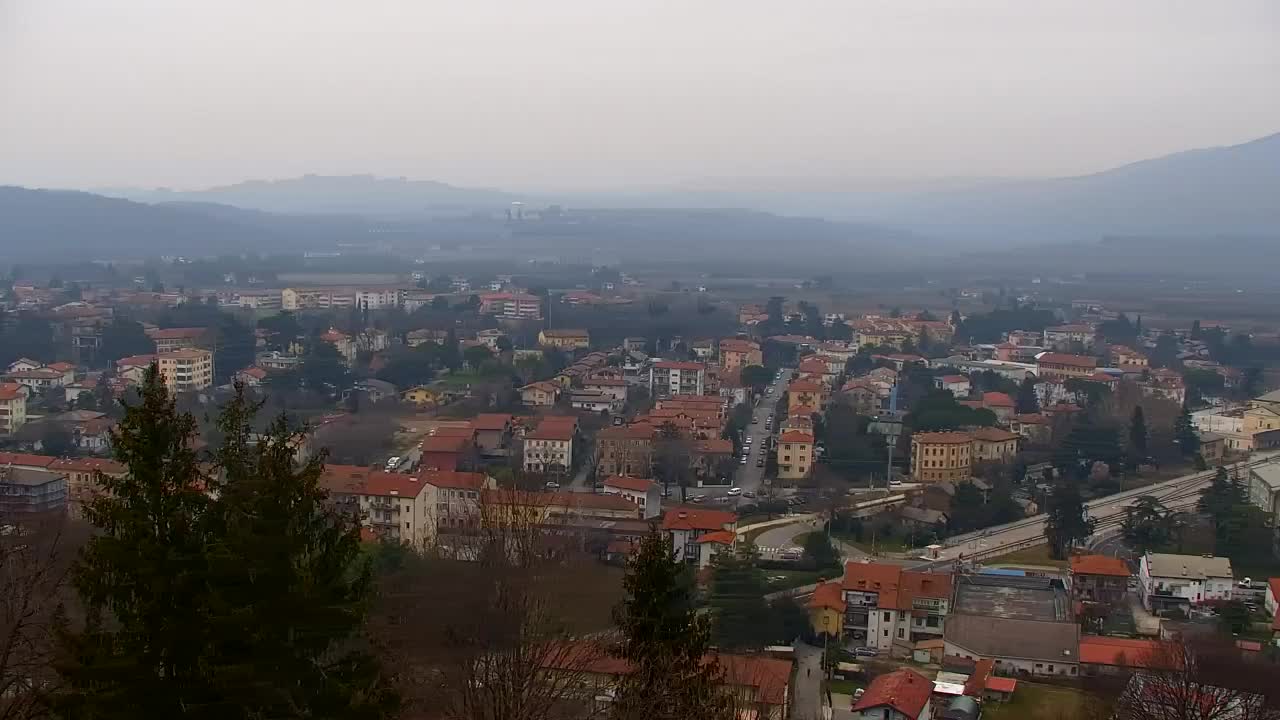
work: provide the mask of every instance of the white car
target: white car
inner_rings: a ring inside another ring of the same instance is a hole
[[[748,457],[747,455],[743,455],[740,459],[740,465],[744,465],[748,463]]]
[[[560,487],[560,483],[553,481],[549,481],[544,485],[545,489],[550,490],[558,490]]]
[[[730,496],[736,496],[741,495],[742,489],[738,487],[732,487],[726,492]]]

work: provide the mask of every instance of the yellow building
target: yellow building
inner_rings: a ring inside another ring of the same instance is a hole
[[[919,482],[957,481],[966,479],[972,475],[972,454],[973,438],[968,433],[958,432],[917,432],[911,436],[911,465],[912,479]]]
[[[808,477],[812,470],[814,457],[814,438],[811,432],[800,430],[786,430],[779,437],[777,453],[778,477],[782,480],[794,480]]]
[[[1017,455],[1020,435],[996,427],[983,427],[972,432],[973,444],[972,457],[974,462],[1010,462]]]
[[[1245,412],[1243,417],[1244,433],[1249,436],[1270,430],[1280,429],[1280,390],[1276,390],[1256,398],[1250,402],[1250,406]]]
[[[565,350],[585,349],[590,346],[589,332],[584,329],[549,329],[539,332],[538,341],[540,346],[557,348]]]
[[[14,433],[26,423],[26,400],[31,390],[22,384],[2,382],[0,386],[0,436],[6,436]]]
[[[797,380],[788,385],[788,415],[793,415],[798,408],[807,408],[820,409],[825,403],[824,388],[821,384],[807,380]]]
[[[196,391],[210,387],[213,383],[213,355],[210,351],[196,348],[186,348],[158,354],[157,361],[160,373],[170,391],[175,392]]]
[[[832,640],[840,637],[846,608],[841,581],[821,583],[815,589],[807,605],[812,631],[819,638],[825,635]]]
[[[426,386],[421,385],[409,389],[403,392],[401,396],[403,400],[420,406],[428,406],[438,404],[441,400],[441,395],[438,391]]]

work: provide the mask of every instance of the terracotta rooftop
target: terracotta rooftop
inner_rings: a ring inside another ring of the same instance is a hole
[[[972,442],[972,435],[962,432],[918,432],[912,434],[911,439],[913,443],[946,444],[962,444]]]
[[[845,613],[846,605],[843,595],[843,589],[840,582],[828,582],[817,585],[807,605],[810,609],[831,609],[841,614]]]
[[[615,488],[627,490],[635,492],[647,492],[656,487],[656,483],[650,479],[615,475],[607,478],[603,483],[606,488]]]
[[[731,525],[736,523],[737,517],[736,513],[726,511],[695,509],[681,507],[667,510],[664,514],[662,524],[663,530],[697,530],[718,531],[723,530],[725,525]]]
[[[512,415],[508,414],[485,413],[477,416],[473,422],[474,428],[479,431],[500,431],[505,429],[511,422]]]
[[[880,707],[889,707],[909,718],[919,717],[929,700],[933,690],[933,682],[912,669],[900,669],[893,672],[878,676],[873,680],[860,699],[853,704],[852,710],[857,711]]]
[[[1061,353],[1045,352],[1036,356],[1037,363],[1044,364],[1053,364],[1084,368],[1095,368],[1097,364],[1097,359],[1092,357]]]
[[[1130,667],[1146,667],[1154,652],[1160,647],[1159,641],[1152,639],[1134,639],[1089,635],[1081,635],[1079,642],[1079,661],[1082,663],[1117,666],[1122,665]]]
[[[1070,561],[1071,573],[1078,574],[1103,575],[1121,577],[1129,577],[1131,573],[1126,563],[1121,559],[1109,556],[1093,554],[1071,556]]]

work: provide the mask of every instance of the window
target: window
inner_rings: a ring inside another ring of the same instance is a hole
[[[887,638],[888,636],[889,638],[889,631],[888,629],[884,629],[883,632],[883,636]]]
[[[884,612],[883,614],[883,618],[884,622],[890,622],[891,620],[891,613],[889,612]]]
[[[904,629],[900,628],[897,631],[897,636],[900,640],[904,638]]]

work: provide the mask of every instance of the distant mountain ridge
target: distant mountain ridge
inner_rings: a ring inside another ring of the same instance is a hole
[[[409,180],[405,178],[381,178],[371,175],[327,176],[306,175],[298,178],[275,180],[252,180],[230,185],[192,191],[150,190],[127,188],[105,189],[98,191],[105,195],[150,203],[173,202],[205,202],[278,213],[303,214],[346,214],[379,217],[425,216],[435,213],[501,208],[521,198],[498,190],[462,188],[435,181]]]

